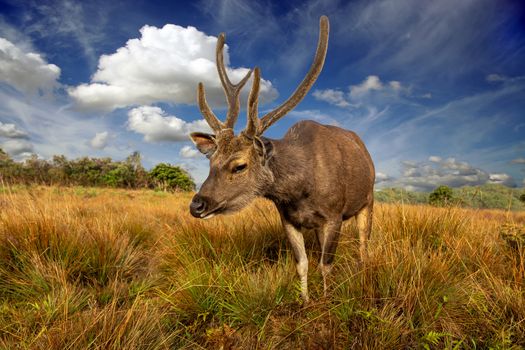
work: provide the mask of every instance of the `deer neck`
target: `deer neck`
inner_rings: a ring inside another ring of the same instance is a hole
[[[296,200],[303,196],[309,182],[307,178],[307,173],[305,166],[304,153],[296,147],[283,140],[273,140],[272,138],[271,142],[273,149],[273,156],[269,159],[267,167],[272,174],[272,181],[266,185],[262,191],[262,196],[273,201],[277,204],[282,204]]]

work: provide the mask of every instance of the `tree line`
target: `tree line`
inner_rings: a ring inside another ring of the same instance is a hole
[[[83,157],[69,160],[63,155],[55,155],[49,160],[42,159],[34,155],[21,162],[15,161],[4,151],[0,147],[0,180],[5,183],[12,184],[35,184],[69,186],[81,186],[127,188],[131,189],[146,188],[168,191],[190,191],[195,189],[195,183],[189,174],[182,168],[166,163],[159,163],[148,172],[142,165],[140,152],[134,152],[122,161],[115,161],[108,157],[102,158]]]

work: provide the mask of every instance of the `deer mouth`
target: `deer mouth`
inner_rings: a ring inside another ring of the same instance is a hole
[[[215,208],[214,209],[200,215],[200,218],[203,219],[209,219],[222,212],[225,211],[226,207],[225,206],[225,202],[222,202]]]

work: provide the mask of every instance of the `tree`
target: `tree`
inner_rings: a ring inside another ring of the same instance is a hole
[[[148,183],[148,176],[147,172],[142,165],[142,157],[139,151],[134,151],[131,155],[127,157],[124,163],[131,169],[133,176],[131,183],[128,185],[135,188],[142,187],[147,187]]]
[[[524,203],[525,203],[525,193],[524,193],[520,195],[519,200]]]
[[[453,196],[453,190],[448,186],[442,185],[438,187],[435,190],[429,194],[429,203],[432,205],[440,206],[444,206],[452,204]]]
[[[7,153],[1,148],[0,149],[0,162],[6,162],[11,161],[11,159]]]
[[[193,180],[189,174],[184,170],[179,167],[175,166],[165,163],[159,163],[148,173],[153,180],[157,188],[159,188],[165,191],[170,190],[170,191],[179,190],[186,191],[190,191],[195,189],[195,184]]]

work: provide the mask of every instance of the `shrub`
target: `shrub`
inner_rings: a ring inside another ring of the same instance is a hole
[[[190,175],[184,170],[179,167],[175,166],[165,163],[160,163],[153,168],[149,173],[150,177],[154,180],[156,187],[165,191],[173,191],[175,190],[190,191],[195,189],[195,184]]]
[[[442,206],[450,205],[452,203],[453,197],[453,191],[450,187],[442,185],[442,186],[437,187],[434,191],[430,193],[429,198],[429,202],[431,205]]]

